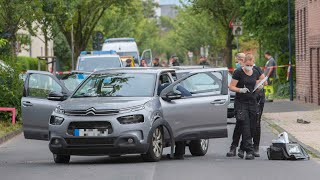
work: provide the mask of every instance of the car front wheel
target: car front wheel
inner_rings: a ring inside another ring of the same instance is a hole
[[[156,162],[160,160],[162,156],[163,148],[163,132],[161,128],[162,127],[157,127],[152,134],[152,137],[150,145],[148,150],[146,154],[142,154],[142,159],[143,157],[144,161],[152,162]]]
[[[70,155],[65,155],[53,154],[54,162],[60,164],[66,164],[70,162]]]
[[[191,154],[194,156],[203,156],[207,153],[209,146],[209,139],[203,139],[199,140],[192,140],[189,145],[189,149]]]

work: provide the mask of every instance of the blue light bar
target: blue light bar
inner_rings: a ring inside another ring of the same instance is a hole
[[[99,55],[112,54],[116,54],[116,51],[115,50],[112,50],[108,51],[82,51],[80,54],[80,56],[91,55]]]

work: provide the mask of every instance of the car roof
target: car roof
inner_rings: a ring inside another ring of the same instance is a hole
[[[117,54],[100,54],[102,55],[96,54],[98,55],[83,55],[78,57],[81,58],[88,58],[103,57],[119,57],[119,58],[121,57]]]
[[[102,70],[97,71],[92,74],[96,74],[113,73],[144,73],[157,74],[165,72],[175,71],[174,69],[166,68],[160,68],[142,67],[133,67],[135,68],[129,67],[125,67],[121,68],[113,68]]]
[[[193,69],[200,69],[211,68],[208,66],[203,66],[199,65],[197,66],[174,66],[171,68],[178,70]]]
[[[192,73],[201,72],[205,72],[209,70],[216,71],[224,70],[228,71],[229,70],[225,67],[214,68],[210,67],[206,67],[202,68],[193,68],[177,69],[176,72],[179,73]]]

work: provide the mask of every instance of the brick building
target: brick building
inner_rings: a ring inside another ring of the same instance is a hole
[[[296,61],[296,79],[297,83],[296,87],[297,93],[297,100],[302,102],[309,103],[314,103],[320,106],[320,0],[296,0],[295,5],[295,19]]]

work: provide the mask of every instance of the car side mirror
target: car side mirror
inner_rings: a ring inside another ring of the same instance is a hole
[[[67,96],[61,93],[62,92],[58,92],[52,91],[54,92],[50,92],[47,98],[48,100],[57,101],[63,101],[67,99]]]
[[[182,98],[182,94],[179,92],[174,92],[172,91],[168,93],[163,97],[162,97],[164,100],[169,101],[177,99],[181,99]]]

